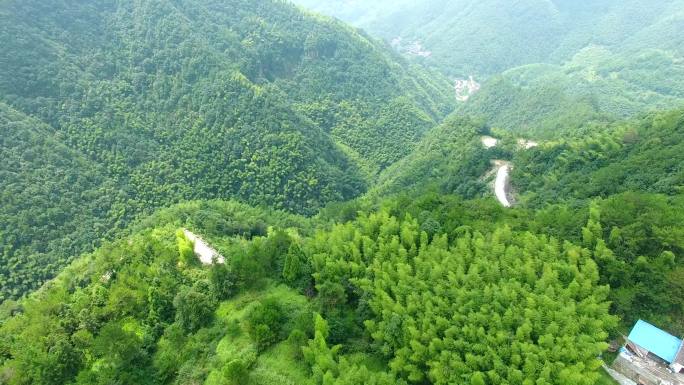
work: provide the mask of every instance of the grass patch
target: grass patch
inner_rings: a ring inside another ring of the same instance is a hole
[[[244,385],[305,385],[309,383],[310,377],[308,368],[299,358],[295,347],[285,340],[290,331],[295,328],[307,329],[313,321],[313,315],[307,298],[285,285],[279,285],[271,283],[262,289],[244,292],[229,300],[221,303],[216,312],[217,321],[223,323],[228,329],[225,336],[218,342],[212,364],[212,368],[204,384],[209,385],[223,385],[222,371],[226,364],[234,360],[241,360],[247,363],[250,368],[249,383]],[[269,348],[260,354],[244,328],[244,320],[251,305],[269,298],[276,298],[288,320],[283,326],[282,341]]]
[[[309,370],[307,366],[302,360],[297,358],[296,352],[296,348],[285,340],[269,349],[259,356],[252,372],[253,385],[269,385],[273,384],[294,385],[305,385],[309,383],[310,379]]]

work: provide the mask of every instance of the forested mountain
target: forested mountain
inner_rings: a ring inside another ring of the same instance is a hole
[[[425,51],[431,52],[427,62],[436,65],[452,76],[474,75],[480,77],[490,76],[518,66],[542,62],[560,64],[571,59],[579,50],[592,45],[603,46],[615,52],[629,51],[634,52],[650,48],[672,50],[682,56],[682,0],[600,0],[588,2],[565,0],[526,0],[512,1],[496,0],[478,1],[474,0],[374,1],[370,4],[360,1],[336,0],[294,0],[309,9],[341,18],[389,41],[400,36],[405,43],[419,42]]]
[[[512,163],[511,188],[518,204],[517,216],[524,229],[541,232],[595,248],[603,283],[610,285],[613,310],[628,324],[641,317],[684,330],[684,304],[681,300],[684,290],[678,282],[684,273],[681,263],[684,252],[684,194],[684,110],[676,110],[649,114],[636,119],[593,127],[597,132],[583,138],[543,142],[532,148],[521,147],[518,138],[501,129],[493,131],[483,122],[465,118],[450,117],[421,141],[416,152],[382,173],[377,184],[362,201],[362,207],[372,207],[385,199],[386,194],[404,192],[412,199],[425,199],[430,196],[455,194],[466,199],[492,196],[492,160],[506,161]],[[481,141],[482,135],[496,135],[499,140],[496,146],[486,149]],[[435,218],[437,224],[448,222],[464,214],[460,211]],[[482,212],[482,206],[471,207],[474,212]],[[585,223],[590,223],[586,230],[579,231]]]
[[[489,132],[489,128],[483,121],[454,115],[447,118],[442,124],[431,131],[418,145],[415,151],[380,174],[374,187],[369,191],[369,195],[380,196],[407,191],[424,191],[431,188],[447,193],[456,193],[467,198],[479,197],[488,192],[488,186],[480,179],[491,167],[490,161],[510,155],[500,148],[483,149],[480,137]]]
[[[684,269],[681,264],[684,253],[684,167],[684,151],[682,147],[684,131],[684,110],[648,114],[640,118],[602,128],[600,133],[578,139],[546,143],[537,148],[513,153],[513,186],[519,193],[519,201],[525,206],[538,209],[560,204],[569,207],[590,207],[589,227],[594,234],[591,238],[597,253],[596,260],[601,270],[603,283],[610,285],[613,310],[629,324],[641,316],[683,331],[684,305],[681,300],[683,293],[680,282]],[[565,222],[574,209],[564,209],[556,214]]]
[[[619,123],[603,128],[601,133],[578,139],[551,142],[529,151],[517,152],[514,161],[517,166],[514,172],[514,183],[523,193],[525,201],[533,207],[560,200],[604,197],[629,191],[640,191],[664,194],[673,196],[684,192],[684,109],[649,114],[639,119]]]
[[[8,0],[0,1],[0,238],[0,384],[17,385],[359,385],[616,385],[601,366],[610,363],[609,343],[617,344],[637,319],[644,319],[677,335],[684,334],[684,114],[684,80],[682,0],[601,0],[586,2],[563,0],[296,1],[367,28],[368,32],[281,0]],[[447,78],[471,76],[484,84],[465,101]],[[210,264],[197,257],[207,251],[218,253]]]
[[[559,0],[487,1],[463,0],[391,1],[363,2],[336,0],[301,0],[297,2],[314,10],[338,16],[393,42],[398,50],[455,78],[475,77],[482,88],[458,108],[461,114],[482,116],[490,125],[537,137],[556,137],[585,134],[592,126],[635,116],[646,111],[676,108],[684,105],[684,51],[684,3],[680,0],[606,0],[583,2]]]
[[[604,47],[592,46],[584,49],[563,65],[533,64],[509,70],[488,80],[480,91],[459,107],[459,113],[481,115],[490,125],[507,129],[518,134],[542,138],[579,137],[600,129],[606,123],[637,116],[648,111],[681,107],[684,103],[684,60],[682,56],[671,51],[650,49],[636,53],[614,53]]]
[[[451,75],[460,76],[475,75],[479,77],[496,73],[523,64],[539,62],[549,57],[564,32],[563,23],[564,16],[553,2],[541,0],[511,1],[495,0],[491,1],[459,0],[455,1],[441,0],[415,1],[375,1],[370,6],[358,1],[334,0],[296,0],[295,2],[315,11],[336,16],[388,40],[401,39],[399,47],[406,48],[417,42],[426,54],[418,56],[421,60],[438,66]]]
[[[120,225],[117,221],[127,222],[126,207],[121,204],[127,201],[127,193],[121,189],[115,179],[107,177],[103,167],[97,165],[55,138],[51,129],[42,123],[0,103],[0,124],[2,131],[0,138],[3,160],[0,164],[1,196],[0,215],[0,257],[0,284],[2,296],[18,296],[38,283],[50,278],[65,265],[65,258],[77,256],[86,247],[94,247],[103,237],[113,234]],[[119,216],[111,211],[120,210]]]
[[[251,203],[311,214],[327,202],[351,198],[365,192],[370,176],[409,153],[419,138],[452,108],[453,97],[443,76],[407,64],[382,44],[336,21],[302,14],[297,8],[279,1],[189,1],[148,0],[132,2],[106,1],[5,1],[0,4],[0,38],[4,43],[0,55],[0,95],[3,133],[2,154],[10,159],[3,164],[2,207],[0,222],[3,249],[0,298],[14,297],[34,288],[65,264],[66,259],[97,244],[100,239],[126,226],[134,216],[183,200],[235,197]]]
[[[409,193],[375,202],[353,201],[313,219],[226,202],[197,202],[166,209],[134,226],[130,235],[78,260],[57,279],[21,303],[5,302],[0,309],[0,377],[8,384],[103,384],[115,382],[142,384],[385,384],[420,383],[449,384],[461,378],[476,384],[522,383],[526,380],[543,378],[550,384],[595,384],[599,379],[597,354],[605,348],[607,335],[616,333],[617,319],[607,314],[609,308],[627,324],[640,316],[682,329],[681,269],[675,261],[682,253],[681,202],[664,196],[629,193],[594,202],[589,206],[556,204],[537,210],[521,208],[506,210],[490,199],[464,201],[458,196],[439,193]],[[201,234],[227,258],[227,265],[201,266],[187,245],[181,226]]]

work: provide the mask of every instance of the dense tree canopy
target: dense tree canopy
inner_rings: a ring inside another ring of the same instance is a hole
[[[453,107],[449,86],[442,76],[408,64],[380,43],[336,21],[306,15],[287,3],[276,1],[184,1],[150,0],[137,2],[91,1],[11,1],[0,4],[0,39],[5,42],[0,57],[0,122],[3,132],[1,152],[8,160],[1,167],[3,206],[0,212],[1,299],[21,296],[58,272],[72,257],[97,245],[102,238],[110,238],[137,217],[177,202],[196,199],[235,198],[255,204],[311,215],[326,202],[350,199],[365,191],[372,175],[408,154],[421,136]],[[5,269],[17,272],[11,279]]]
[[[550,64],[534,64],[510,70],[487,81],[479,92],[459,108],[460,113],[477,115],[485,118],[491,125],[509,130],[520,135],[554,139],[583,136],[601,131],[605,123],[636,116],[648,111],[681,107],[684,103],[684,95],[681,91],[684,84],[684,69],[677,54],[670,51],[654,49],[635,52],[614,51],[598,46],[589,46],[576,54],[572,59],[562,65]]]
[[[514,172],[515,184],[523,191],[527,192],[525,200],[534,205],[572,198],[583,199],[599,196],[605,197],[627,191],[653,192],[669,195],[681,194],[684,181],[684,111],[677,110],[649,114],[639,119],[605,127],[598,133],[581,138],[554,142],[529,151],[516,153],[514,161],[517,166]]]
[[[374,316],[364,322],[378,350],[390,359],[389,364],[392,373],[410,382],[439,384],[466,383],[519,384],[542,381],[549,384],[593,383],[596,378],[585,374],[598,367],[595,357],[603,350],[607,330],[614,326],[614,319],[608,315],[607,287],[598,287],[598,269],[587,251],[572,245],[527,233],[517,234],[505,227],[488,235],[466,232],[451,242],[446,234],[431,237],[421,231],[418,221],[408,217],[402,221],[382,212],[359,218],[358,222],[335,227],[332,232],[317,235],[311,247],[317,287],[327,282],[350,282],[345,289],[347,299],[357,297],[358,307],[368,307]]]
[[[681,0],[569,1],[378,0],[370,3],[328,0],[316,4],[393,41],[391,46],[337,20],[313,14],[282,0],[206,0],[70,1],[0,0],[0,155],[0,383],[11,385],[47,384],[236,385],[607,385],[604,350],[639,318],[679,335],[684,331],[684,110],[666,110],[682,101]],[[445,76],[487,76],[481,90],[456,107],[453,88]],[[496,179],[513,169],[503,187],[514,205],[505,207],[492,197]],[[219,253],[210,264],[199,259],[203,241]],[[187,239],[187,230],[203,240]]]
[[[321,229],[311,235],[308,221],[276,212],[270,214],[241,205],[227,203],[183,205],[161,212],[140,225],[132,236],[104,247],[70,267],[53,282],[19,304],[5,302],[0,323],[0,374],[8,384],[40,383],[44,384],[129,382],[155,385],[190,382],[258,384],[283,383],[339,384],[370,383],[498,383],[521,384],[540,377],[550,384],[594,384],[599,355],[616,320],[608,314],[608,287],[599,285],[599,271],[590,251],[555,238],[511,229],[502,218],[482,232],[447,226],[429,235],[418,220],[405,211],[401,220],[388,212],[411,208],[396,201],[394,208],[362,213],[355,221]],[[185,239],[175,237],[176,226],[187,226],[204,234],[228,259],[225,267],[182,263],[178,249]],[[246,234],[202,220],[219,214],[223,220],[246,221],[257,216],[277,226],[265,234],[253,229]],[[301,271],[310,271],[314,281],[298,281],[282,274],[295,254]],[[216,268],[226,269],[234,290],[227,294],[216,283]],[[437,205],[432,216],[444,211],[443,205]],[[303,357],[308,366],[291,363]],[[250,280],[237,279],[248,273]]]

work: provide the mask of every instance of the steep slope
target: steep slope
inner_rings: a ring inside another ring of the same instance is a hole
[[[494,131],[500,139],[496,147],[487,149],[482,145],[480,135],[488,132],[487,127],[468,119],[452,118],[426,136],[415,152],[383,173],[377,186],[371,190],[370,205],[381,205],[385,193],[402,193],[400,205],[408,207],[415,201],[431,206],[448,199],[442,194],[454,193],[465,199],[492,194],[483,176],[491,169],[490,159],[507,159],[512,165],[511,179],[517,204],[511,215],[516,217],[523,228],[566,239],[583,242],[584,246],[594,249],[602,283],[611,285],[612,311],[623,319],[626,328],[641,317],[683,331],[684,289],[679,282],[684,272],[681,262],[684,257],[684,146],[684,113],[682,109],[648,114],[640,118],[595,127],[596,132],[583,138],[543,142],[539,146],[522,150],[514,137],[505,137],[506,132]],[[489,212],[473,201],[470,213],[458,210],[432,217],[435,221],[425,229],[441,227],[453,218]],[[427,215],[419,211],[415,215],[424,219]]]
[[[477,196],[484,192],[485,185],[479,182],[480,177],[490,168],[490,159],[498,158],[497,153],[499,149],[484,150],[479,137],[488,131],[488,127],[482,122],[470,118],[453,115],[449,117],[441,124],[423,138],[413,153],[395,164],[380,174],[377,182],[368,193],[374,196],[382,196],[412,190],[422,191],[433,187],[444,193],[457,193],[465,197],[470,198]]]
[[[347,114],[376,121],[386,103],[402,101],[417,108],[414,119],[427,120],[424,125],[411,129],[418,134],[434,119],[439,119],[450,107],[448,89],[443,81],[400,62],[379,44],[339,23],[305,16],[286,4],[264,0],[256,2],[220,0],[201,4],[191,1],[174,2],[149,0],[131,4],[90,7],[77,2],[74,6],[58,3],[40,7],[32,3],[5,2],[6,38],[13,42],[3,54],[8,67],[0,84],[8,100],[30,112],[38,111],[31,99],[37,96],[48,97],[43,103],[84,99],[84,85],[97,81],[100,86],[117,84],[124,89],[113,88],[111,97],[137,103],[144,102],[147,109],[145,118],[155,124],[159,118],[151,115],[151,107],[169,114],[176,110],[201,110],[206,126],[214,125],[217,114],[225,114],[231,109],[219,110],[221,85],[236,72],[243,74],[249,82],[266,88],[265,93],[280,91],[311,118],[317,118],[326,131],[352,129],[342,125]],[[383,130],[386,134],[403,133],[409,129],[399,122],[370,123],[369,131]],[[373,158],[372,149],[346,143],[365,158]],[[394,142],[378,137],[376,147],[396,149]],[[101,102],[100,91],[94,87],[89,98],[91,103]],[[353,139],[365,136],[364,132],[344,133]],[[13,37],[33,32],[31,39],[19,40]],[[77,23],[63,25],[66,17],[78,19]],[[343,121],[337,124],[329,122],[334,118]],[[330,110],[345,101],[349,104]],[[135,113],[137,104],[128,107]],[[28,41],[37,46],[25,47]]]
[[[130,222],[132,217],[185,199],[232,198],[310,215],[326,202],[351,198],[365,191],[369,176],[407,154],[420,136],[451,109],[453,97],[444,79],[409,65],[380,44],[336,21],[305,15],[284,2],[265,0],[254,1],[220,0],[206,2],[154,0],[127,2],[52,1],[10,1],[0,3],[0,38],[5,43],[0,54],[0,99],[4,104],[2,125],[12,124],[12,136],[28,135],[20,145],[15,139],[3,141],[3,153],[36,152],[36,160],[25,172],[48,173],[51,156],[44,147],[69,148],[60,164],[66,174],[84,175],[85,187],[65,185],[54,191],[38,188],[36,178],[20,176],[1,186],[3,196],[21,190],[17,205],[8,205],[2,221],[4,260],[21,261],[34,254],[52,253],[49,259],[35,258],[36,277],[29,278],[35,262],[29,263],[20,288],[3,284],[1,296],[15,296],[35,287],[60,268],[70,254],[93,247],[97,240]],[[73,190],[81,192],[64,216],[43,216],[56,201],[52,196]],[[95,236],[79,236],[70,230],[88,216],[101,225],[91,227]],[[22,227],[27,234],[42,233],[44,237],[13,236]]]
[[[55,271],[68,262],[68,257],[77,255],[83,248],[98,244],[101,238],[115,232],[119,224],[117,219],[125,223],[127,216],[125,206],[128,196],[113,179],[106,177],[103,169],[60,142],[47,126],[0,103],[0,149],[4,160],[0,164],[1,196],[0,216],[0,302],[8,297],[15,297],[35,287],[35,285],[52,277]]]
[[[683,327],[684,304],[681,299],[683,293],[680,282],[683,272],[682,261],[684,251],[684,110],[649,114],[639,119],[620,123],[601,129],[604,134],[594,134],[581,139],[548,143],[532,150],[515,154],[512,181],[520,195],[519,202],[528,207],[541,208],[550,205],[591,206],[590,227],[582,233],[586,243],[597,249],[597,261],[602,273],[602,282],[610,285],[614,312],[619,315],[629,324],[641,318],[678,328]],[[566,218],[570,210],[555,214],[557,218]]]
[[[513,180],[521,191],[529,192],[524,198],[531,206],[564,200],[604,197],[629,191],[638,191],[664,194],[673,196],[684,192],[684,109],[649,114],[639,119],[620,123],[601,129],[604,133],[590,136],[581,139],[553,142],[526,152],[516,154],[514,161],[517,166],[513,173]]]
[[[483,120],[456,113],[445,119],[443,123],[428,133],[418,144],[415,151],[380,174],[376,182],[365,196],[375,198],[404,192],[416,195],[423,194],[428,191],[449,195],[453,194],[469,199],[493,196],[496,184],[497,172],[501,167],[506,166],[515,154],[527,151],[526,146],[520,142],[523,138],[512,135],[506,131],[493,129]],[[499,189],[506,192],[498,198],[506,207],[511,204],[506,201],[508,193],[508,183],[499,181]],[[488,143],[485,138],[493,139],[493,143]],[[489,135],[496,135],[496,139]]]
[[[370,3],[340,0],[317,1],[313,0],[298,0],[297,2],[316,11],[337,16],[389,41],[400,37],[398,46],[409,53],[417,53],[406,48],[418,42],[425,52],[421,60],[437,66],[448,74],[458,76],[474,75],[478,77],[495,73],[522,64],[543,61],[553,49],[557,38],[563,31],[563,18],[551,2],[544,0],[508,1],[479,1],[467,0],[449,1],[445,0],[411,1],[381,1]]]
[[[382,173],[367,195],[378,198],[402,192],[419,194],[432,189],[445,194],[456,194],[468,199],[491,194],[485,176],[492,167],[491,161],[495,159],[510,161],[512,165],[512,183],[521,205],[536,208],[562,202],[582,202],[632,191],[676,196],[684,193],[684,109],[645,114],[639,118],[594,126],[594,133],[582,137],[543,142],[528,148],[521,146],[519,138],[501,130],[493,130],[498,139],[495,146],[484,146],[482,136],[492,135],[492,129],[481,120],[453,115],[445,119],[444,123],[430,132],[418,145],[414,152]]]
[[[480,135],[489,131],[483,123],[453,116],[426,137],[401,168],[412,176],[387,172],[385,192],[402,192],[392,198],[381,195],[347,203],[354,215],[336,224],[349,210],[337,206],[317,218],[304,218],[283,212],[263,210],[232,202],[193,202],[166,209],[133,226],[128,235],[75,262],[54,281],[19,303],[6,302],[0,309],[0,377],[9,384],[175,383],[238,384],[449,384],[466,377],[471,384],[545,380],[548,384],[596,384],[599,355],[610,336],[617,336],[637,318],[646,318],[680,333],[684,328],[684,288],[681,284],[684,243],[681,156],[682,111],[672,111],[605,128],[603,133],[583,142],[543,143],[541,147],[515,152],[516,140],[504,137],[495,148],[484,149]],[[518,208],[505,209],[492,199],[464,201],[460,196],[421,190],[426,185],[459,187],[474,179],[483,154],[512,158],[515,178],[537,182],[536,188],[553,190],[555,180],[574,180],[591,186],[587,178],[597,179],[596,186],[615,187],[599,200],[594,192],[579,196],[556,194],[563,201],[543,202],[536,207],[526,198]],[[191,229],[227,257],[226,265],[201,266],[180,228]],[[617,178],[600,182],[603,170]],[[464,158],[446,159],[453,151]]]

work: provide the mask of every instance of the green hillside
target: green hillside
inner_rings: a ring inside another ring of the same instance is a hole
[[[35,288],[65,265],[68,259],[116,233],[138,215],[184,200],[228,198],[310,215],[327,202],[354,198],[365,191],[372,175],[408,154],[422,135],[453,108],[450,87],[441,76],[410,65],[377,42],[338,22],[305,14],[280,1],[143,1],[135,2],[5,1],[0,4],[0,38],[5,43],[0,53],[0,110],[3,134],[2,152],[10,158],[1,168],[8,177],[0,187],[4,199],[0,221],[1,248],[0,299],[13,298]]]
[[[584,49],[575,55],[573,59],[563,65],[534,64],[510,70],[489,80],[477,94],[458,108],[460,113],[480,116],[496,127],[504,128],[518,134],[542,138],[554,138],[587,135],[605,123],[636,116],[645,112],[679,107],[684,105],[684,60],[672,52],[653,49],[641,51],[637,54],[616,54],[603,47],[593,46]]]
[[[116,232],[122,223],[130,219],[123,204],[127,201],[127,195],[113,179],[107,177],[104,169],[89,161],[83,156],[59,141],[47,126],[0,103],[0,125],[2,132],[0,139],[3,160],[0,164],[0,178],[3,182],[0,193],[3,203],[0,207],[0,254],[1,258],[0,273],[1,298],[18,296],[31,289],[38,283],[50,278],[73,257],[77,255],[86,247],[92,247],[100,242],[101,238]]]
[[[542,142],[539,147],[523,150],[517,142],[519,138],[503,130],[493,130],[482,121],[466,117],[450,116],[441,125],[430,132],[418,145],[416,151],[383,172],[367,195],[377,198],[406,191],[420,194],[431,189],[468,198],[491,195],[490,188],[483,177],[493,167],[490,161],[497,159],[511,161],[514,165],[512,176],[514,187],[518,193],[521,204],[536,208],[556,202],[577,200],[584,201],[598,197],[606,197],[630,191],[638,191],[673,196],[684,193],[684,113],[682,109],[646,114],[641,117],[620,122],[592,125],[594,133],[588,132],[584,137]],[[496,147],[485,148],[481,142],[482,135],[495,135],[499,141]]]
[[[438,119],[451,109],[451,96],[447,85],[439,75],[427,73],[400,60],[380,44],[340,23],[303,14],[293,7],[277,1],[216,1],[208,2],[151,0],[127,5],[104,2],[95,7],[79,1],[73,6],[58,2],[43,6],[33,2],[7,2],[3,3],[4,38],[11,42],[3,54],[7,66],[0,83],[4,98],[25,112],[37,113],[58,130],[68,123],[59,120],[71,108],[97,124],[101,105],[105,103],[115,113],[135,116],[122,122],[130,125],[167,126],[180,123],[173,113],[183,113],[184,126],[234,125],[236,119],[230,114],[244,109],[238,97],[256,90],[273,105],[284,104],[317,122],[325,132],[345,133],[347,138],[336,138],[377,165],[383,155],[395,160],[402,155],[395,142],[384,138],[372,149],[354,143],[364,139],[364,131],[352,132],[347,119],[371,120],[369,131],[384,129],[386,133],[407,134],[404,122],[384,121],[380,128],[377,122],[387,102],[416,106],[414,121]],[[419,133],[422,127],[410,127],[410,131]],[[78,19],[80,23],[65,22],[66,18]],[[13,37],[23,35],[31,38],[19,40]],[[107,96],[120,104],[107,103]],[[257,125],[247,119],[244,124]],[[193,111],[197,116],[184,116]],[[254,108],[265,108],[254,103]]]
[[[294,2],[319,12],[337,16],[389,41],[399,37],[406,43],[418,42],[432,55],[420,59],[441,69],[452,76],[489,75],[523,64],[544,61],[554,49],[558,34],[564,33],[563,16],[551,1],[529,0],[521,2],[460,0],[456,1],[439,0],[417,1],[378,1],[371,4],[341,0],[318,1],[314,0],[298,0]]]
[[[682,110],[647,115],[641,119],[614,125],[604,133],[577,140],[554,142],[529,151],[519,152],[513,157],[514,169],[512,175],[514,187],[520,194],[519,201],[530,208],[541,208],[559,204],[570,207],[591,207],[590,223],[596,238],[602,239],[595,246],[603,255],[597,259],[603,275],[602,282],[610,285],[614,312],[622,317],[628,324],[642,318],[675,328],[681,328],[684,311],[679,281],[684,270],[681,265],[684,248],[684,194],[684,151],[681,138],[684,133],[684,114]],[[574,210],[565,209],[555,214],[564,222]]]
[[[467,199],[487,197],[485,202],[493,203],[491,161],[497,159],[511,162],[513,169],[511,175],[512,191],[518,207],[512,212],[516,220],[510,225],[583,244],[594,249],[602,283],[610,285],[611,311],[621,317],[625,329],[638,319],[648,319],[676,330],[683,330],[684,303],[681,299],[684,292],[678,281],[684,272],[681,263],[684,252],[684,194],[684,139],[684,110],[651,113],[638,118],[611,124],[594,124],[592,132],[582,138],[543,142],[537,147],[523,150],[509,131],[493,130],[474,119],[451,117],[425,137],[414,153],[382,173],[377,184],[364,199],[355,201],[352,208],[382,206],[387,194],[403,193],[401,207],[411,207],[411,201],[425,202],[431,208],[428,212],[414,211],[414,215],[429,223],[429,227],[445,232],[445,223],[491,212],[487,206]],[[428,214],[450,194],[456,194],[468,208],[448,209],[438,215]],[[481,135],[494,135],[499,139],[498,146],[486,149],[481,142]],[[486,223],[478,222],[474,229],[486,228]],[[336,206],[345,217],[349,214]]]
[[[350,222],[338,222],[347,210],[336,209],[314,220],[225,201],[187,203],[164,210],[131,227],[129,235],[78,260],[51,283],[18,304],[7,300],[0,309],[0,375],[7,384],[124,383],[149,384],[205,383],[210,384],[402,384],[419,383],[448,384],[465,377],[469,383],[522,383],[527,379],[544,378],[549,384],[593,384],[602,379],[596,357],[607,345],[604,341],[617,332],[615,313],[623,319],[619,330],[639,318],[647,318],[681,332],[682,311],[679,256],[684,245],[675,235],[681,233],[682,198],[630,193],[595,201],[591,205],[555,204],[534,210],[526,208],[504,209],[491,199],[465,201],[457,195],[411,193],[369,202],[349,202],[356,210]],[[200,266],[181,233],[176,232],[182,227],[192,229],[227,257],[227,265]]]
[[[469,198],[480,196],[489,191],[486,184],[479,180],[491,167],[490,160],[501,158],[505,154],[498,148],[485,150],[479,138],[490,129],[482,122],[470,118],[453,115],[447,118],[444,122],[429,133],[418,145],[413,153],[390,167],[379,175],[377,182],[369,192],[369,196],[382,196],[407,191],[424,191],[431,188],[435,188],[442,192],[457,194]]]
[[[598,286],[598,273],[587,249],[512,228],[517,221],[499,210],[498,221],[483,212],[469,217],[452,215],[469,206],[447,198],[429,214],[451,218],[439,232],[429,225],[431,218],[416,220],[409,211],[430,209],[426,201],[405,205],[400,201],[386,201],[384,210],[362,213],[353,222],[321,227],[312,233],[308,220],[277,212],[270,213],[232,203],[192,203],[165,210],[137,227],[134,233],[83,258],[19,306],[6,302],[0,315],[0,375],[7,384],[95,384],[118,383],[153,384],[203,383],[208,384],[391,384],[421,383],[448,384],[465,377],[472,384],[544,378],[550,383],[592,384],[598,377],[596,356],[606,345],[603,341],[616,322],[608,313],[607,286]],[[229,258],[226,266],[201,267],[186,249],[187,239],[174,234],[181,225],[201,234]],[[479,230],[464,230],[464,225],[481,223],[490,223]],[[562,355],[552,340],[563,341]],[[497,211],[493,202],[485,205],[492,214]],[[263,225],[273,226],[266,234]]]
[[[603,134],[596,134],[580,139],[551,142],[539,148],[517,153],[515,157],[514,183],[522,191],[527,203],[534,206],[554,201],[573,199],[587,199],[595,197],[605,197],[629,191],[640,191],[664,194],[673,196],[684,192],[684,109],[650,114],[641,118],[609,126],[603,129]]]
[[[215,0],[0,0],[0,291],[0,385],[615,385],[607,370],[615,350],[637,320],[645,320],[675,335],[684,335],[684,0],[518,0],[376,0]],[[452,80],[471,76],[482,85],[465,99]]]

